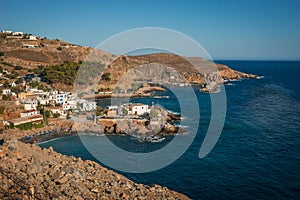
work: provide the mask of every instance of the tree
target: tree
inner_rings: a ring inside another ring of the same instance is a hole
[[[11,99],[11,95],[2,95],[2,100],[6,101],[10,101]]]
[[[0,52],[0,57],[3,56],[4,56],[4,52]]]
[[[0,109],[0,114],[3,114],[4,113],[5,107],[1,106]]]
[[[51,114],[52,113],[48,110],[45,110],[44,112],[44,116],[45,118],[49,118]]]
[[[29,83],[30,86],[34,88],[40,85],[39,84],[39,83],[35,81],[33,81]]]
[[[15,82],[17,84],[19,84],[23,82],[23,79],[22,78],[18,78]]]
[[[102,80],[106,81],[110,81],[111,80],[110,75],[110,73],[104,73],[101,77]]]
[[[16,66],[15,65],[14,70],[20,70],[25,69],[21,66]]]
[[[3,85],[4,88],[9,88],[10,86],[9,82],[6,80]]]
[[[60,117],[60,113],[55,113],[54,112],[53,117],[56,118]]]

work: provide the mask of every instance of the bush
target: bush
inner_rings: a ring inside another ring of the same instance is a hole
[[[51,114],[49,110],[45,110],[44,112],[44,116],[46,119],[50,117],[50,113]]]
[[[3,56],[4,56],[4,52],[0,52],[0,57]]]
[[[12,100],[12,99],[11,95],[2,95],[2,100],[4,101],[8,101]]]
[[[43,124],[42,123],[41,123],[34,124],[34,127],[37,128],[42,128],[43,126]]]
[[[110,81],[111,80],[110,75],[110,73],[104,73],[101,77],[102,80],[106,81]]]
[[[10,66],[14,66],[11,64],[6,62],[2,62],[3,65]]]
[[[60,113],[54,113],[53,116],[54,118],[58,118],[60,115]]]
[[[62,50],[62,47],[58,47],[57,50],[60,51]]]
[[[76,84],[85,84],[90,83],[95,80],[96,77],[98,77],[100,72],[104,67],[105,66],[100,63],[92,62],[84,62],[83,66],[81,69],[81,73],[86,75],[83,77],[76,77],[79,69],[82,65],[79,63],[75,63],[65,62],[67,63],[56,65],[52,65],[44,68],[42,74],[41,72],[42,80],[48,83],[48,84],[57,83],[55,82],[63,83],[67,85],[73,85],[73,84],[76,78]]]
[[[14,70],[20,70],[25,69],[21,66],[16,66],[15,65]]]
[[[5,107],[1,106],[0,109],[0,114],[3,114],[4,113]]]
[[[30,86],[34,88],[40,85],[39,84],[39,83],[35,81],[31,81],[29,84]]]
[[[28,130],[32,129],[32,124],[30,121],[29,123],[21,124],[16,126],[18,129],[23,130]]]
[[[40,74],[44,71],[39,68],[36,68],[32,70],[35,74]]]

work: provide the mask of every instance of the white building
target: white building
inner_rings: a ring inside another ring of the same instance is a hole
[[[11,84],[12,87],[15,87],[16,85],[17,84],[13,81]]]
[[[80,110],[83,111],[92,111],[96,109],[96,102],[92,101],[83,101],[85,102],[81,102],[80,105]]]
[[[59,94],[58,93],[58,91],[56,90],[52,90],[50,93],[50,94],[55,95]]]
[[[129,115],[142,115],[148,113],[150,113],[151,109],[149,105],[147,105],[138,103],[136,104],[130,104],[125,106],[125,108],[128,112]]]
[[[36,48],[37,46],[38,45],[30,44],[23,44],[22,47],[25,48]]]
[[[56,94],[55,97],[56,104],[63,104],[67,103],[68,95],[65,93],[61,93],[63,94]]]
[[[35,110],[37,109],[38,101],[35,99],[25,99],[27,100],[22,100],[21,104],[23,105],[25,110]]]
[[[40,99],[39,102],[41,105],[46,105],[50,103],[50,100],[48,99]]]
[[[23,32],[14,32],[11,34],[15,36],[19,35],[23,35]]]
[[[9,34],[11,34],[13,32],[9,30],[3,30],[2,33]]]
[[[74,100],[67,100],[67,102],[63,104],[63,110],[76,109],[77,109],[77,102]]]
[[[37,36],[30,35],[28,39],[31,40],[37,40]]]
[[[3,89],[2,92],[3,95],[10,95],[11,94],[11,90],[9,89]]]
[[[20,117],[26,117],[34,115],[37,115],[38,113],[38,111],[36,110],[26,110],[20,113]]]
[[[56,107],[52,108],[50,108],[46,109],[49,110],[52,114],[53,115],[57,113],[60,114],[60,118],[65,118],[66,116],[65,112],[64,111],[61,107]]]

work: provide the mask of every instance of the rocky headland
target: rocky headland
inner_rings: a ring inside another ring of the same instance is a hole
[[[44,37],[37,37],[35,41],[28,40],[24,35],[24,38],[9,38],[6,34],[0,33],[0,38],[1,60],[0,67],[10,72],[14,71],[14,66],[21,66],[20,70],[17,71],[18,75],[23,75],[42,66],[46,69],[53,67],[53,65],[58,65],[66,63],[97,62],[101,65],[103,73],[110,76],[105,79],[98,79],[97,88],[109,88],[113,90],[118,86],[122,89],[128,89],[136,81],[142,81],[147,82],[156,81],[165,84],[193,84],[201,86],[203,88],[210,84],[220,84],[233,79],[252,78],[256,78],[256,75],[248,74],[234,70],[225,65],[219,64],[197,57],[186,57],[173,54],[162,53],[133,56],[117,56],[101,50],[68,43],[59,39],[52,40]],[[64,83],[56,81],[50,84],[53,88],[60,89],[65,91],[72,90],[72,86]],[[33,48],[24,48],[24,45],[33,45]],[[76,79],[73,73],[71,78]],[[123,84],[118,83],[123,79]],[[142,94],[134,93],[137,96]],[[102,96],[110,96],[108,95],[99,95]],[[145,66],[140,68],[137,66]],[[40,76],[43,74],[36,74]]]

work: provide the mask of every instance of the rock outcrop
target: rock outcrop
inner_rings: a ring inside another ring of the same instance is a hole
[[[43,149],[35,145],[27,144],[20,142],[14,137],[4,143],[0,148],[0,178],[2,182],[0,197],[2,199],[94,199],[189,199],[185,195],[172,191],[164,187],[157,185],[149,186],[136,183],[115,172],[107,169],[92,161],[88,160],[84,161],[79,158],[65,156],[54,151],[51,147],[48,149]]]

